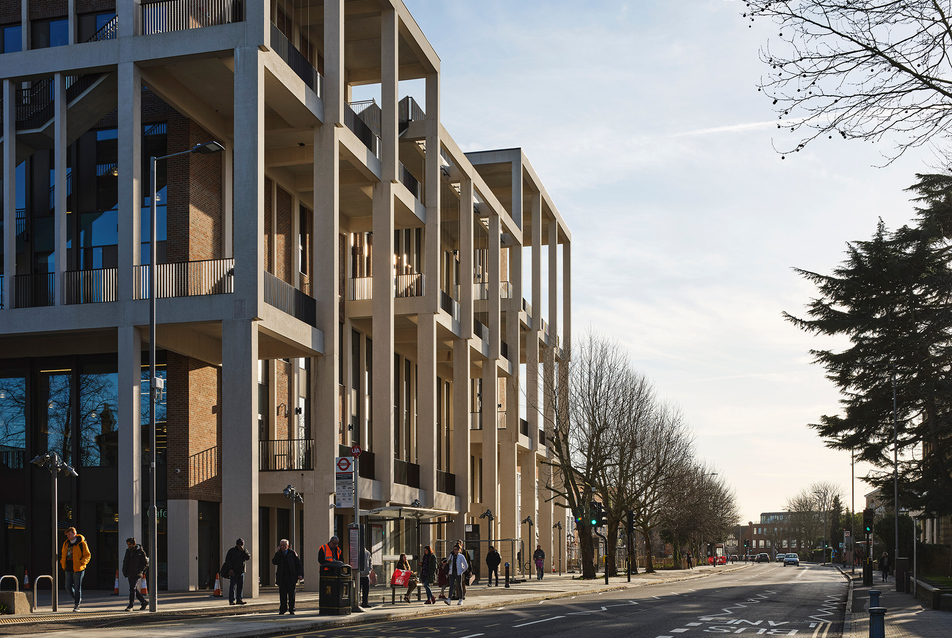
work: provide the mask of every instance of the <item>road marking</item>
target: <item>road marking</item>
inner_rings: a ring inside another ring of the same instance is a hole
[[[702,626],[702,623],[694,622],[693,622],[686,623],[686,626],[693,627],[698,626]]]
[[[688,629],[684,628],[678,628],[674,629],[668,631],[675,633],[683,633],[688,631]]]
[[[469,634],[471,635],[460,637],[463,638],[475,638],[479,636],[483,636],[485,634],[481,633],[478,633],[474,634]]]
[[[806,571],[808,570],[804,569],[800,571],[800,572],[795,578],[795,579],[799,579],[800,578],[805,574],[808,572]]]
[[[513,626],[513,628],[518,628],[526,626],[550,621],[552,620],[564,618],[566,616],[556,616],[544,619],[530,622],[518,625]]]

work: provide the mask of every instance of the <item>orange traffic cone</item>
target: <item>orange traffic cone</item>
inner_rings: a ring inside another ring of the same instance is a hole
[[[28,570],[24,569],[24,579],[23,586],[24,590],[29,590],[30,588],[30,582],[28,574]]]
[[[222,593],[220,583],[220,574],[216,573],[216,576],[214,588],[213,597],[222,597]]]
[[[114,584],[114,588],[113,595],[119,595],[119,584],[118,575],[118,571],[117,569]]]

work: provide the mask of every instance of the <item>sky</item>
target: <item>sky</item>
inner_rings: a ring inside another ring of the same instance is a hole
[[[793,272],[794,267],[827,274],[844,259],[846,242],[870,238],[880,217],[890,229],[908,222],[915,214],[905,189],[936,164],[933,152],[919,149],[886,166],[891,144],[825,139],[783,160],[775,149],[795,139],[777,127],[777,113],[755,85],[766,70],[757,52],[778,30],[769,22],[751,23],[741,17],[743,2],[732,0],[639,0],[632,2],[553,0],[404,0],[441,60],[441,120],[463,151],[522,147],[572,233],[573,332],[576,338],[591,329],[623,346],[635,368],[652,381],[660,398],[680,408],[694,436],[698,458],[708,461],[736,494],[741,523],[760,520],[760,513],[782,510],[788,499],[818,480],[838,484],[847,505],[851,502],[850,453],[828,449],[807,424],[838,411],[838,391],[811,360],[808,350],[835,344],[807,335],[782,319],[782,311],[801,316],[816,289]],[[869,485],[855,481],[856,509],[861,510]],[[869,467],[856,465],[856,476],[863,477]]]

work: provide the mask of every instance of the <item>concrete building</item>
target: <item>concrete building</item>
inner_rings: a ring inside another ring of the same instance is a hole
[[[499,550],[540,543],[550,558],[560,549],[554,524],[562,518],[548,489],[547,440],[552,431],[554,382],[571,340],[571,233],[521,148],[464,153],[440,122],[440,59],[400,0],[0,0],[0,73],[2,77],[2,242],[0,246],[0,496],[7,524],[0,529],[1,573],[48,574],[52,519],[50,474],[28,460],[55,449],[80,475],[59,480],[59,528],[75,525],[93,550],[86,586],[111,589],[126,536],[144,540],[164,589],[208,588],[226,550],[241,536],[253,554],[245,591],[273,581],[270,559],[279,538],[295,539],[309,573],[316,576],[316,549],[335,532],[346,541],[354,507],[336,507],[335,459],[360,445],[358,501],[367,541],[384,576],[398,552],[418,553],[421,545],[465,537],[477,554],[489,539],[514,539]],[[167,381],[152,425],[148,415],[150,192],[148,157],[182,153],[157,164],[156,342],[159,377]],[[152,427],[157,431],[158,540],[146,538]],[[214,139],[225,149],[215,155],[186,152]],[[282,494],[290,484],[304,497],[296,506]],[[355,102],[354,91],[375,99]]]

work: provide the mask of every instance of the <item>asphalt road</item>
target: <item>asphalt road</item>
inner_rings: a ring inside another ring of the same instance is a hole
[[[418,619],[368,624],[286,635],[326,638],[358,637],[417,638],[434,635],[462,638],[486,638],[503,637],[538,638],[560,636],[579,638],[714,638],[720,634],[741,634],[744,638],[756,636],[798,636],[814,638],[840,638],[848,588],[846,580],[835,568],[804,564],[799,567],[787,567],[774,563],[696,580],[544,601],[537,604],[423,617]]]

